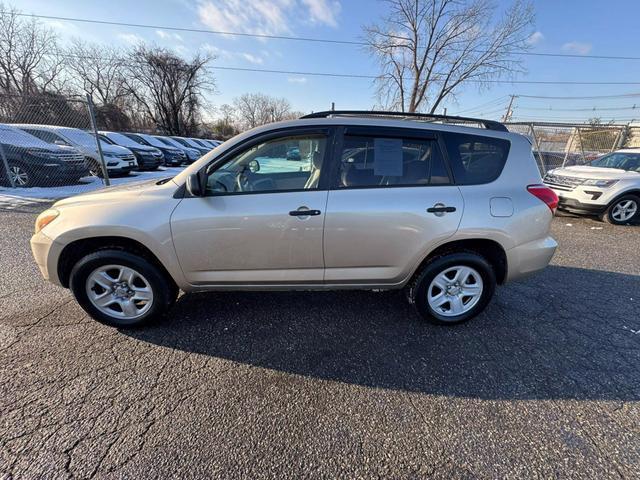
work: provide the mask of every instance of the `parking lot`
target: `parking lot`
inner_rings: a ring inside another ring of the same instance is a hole
[[[476,320],[455,328],[438,328],[420,321],[399,292],[217,293],[183,296],[161,325],[124,332],[100,325],[88,318],[67,292],[42,280],[27,246],[36,215],[46,205],[25,203],[0,212],[0,478],[269,477],[357,478],[374,477],[501,478],[562,477],[585,478],[632,478],[640,467],[640,227],[615,227],[592,220],[562,216],[554,219],[553,232],[560,246],[551,266],[541,274],[499,290],[491,307]]]

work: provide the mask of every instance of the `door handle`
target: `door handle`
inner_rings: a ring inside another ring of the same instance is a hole
[[[316,216],[321,214],[321,210],[294,210],[289,212],[290,217],[291,216]]]
[[[452,213],[456,211],[456,207],[446,206],[443,204],[439,203],[431,207],[426,210],[429,213],[433,213],[437,215],[439,214],[441,215],[445,213]]]

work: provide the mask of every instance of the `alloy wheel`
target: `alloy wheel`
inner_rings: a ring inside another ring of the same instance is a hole
[[[445,317],[456,317],[470,311],[479,301],[482,296],[483,290],[483,283],[481,275],[473,268],[462,265],[448,268],[437,275],[432,281],[427,291],[427,300],[429,305],[434,312]]]
[[[107,315],[127,320],[137,319],[150,310],[153,304],[154,296],[150,283],[144,276],[133,268],[121,265],[105,265],[96,269],[87,277],[86,286],[86,292],[89,300],[98,310]]]
[[[638,206],[637,202],[631,199],[626,199],[617,203],[612,209],[611,216],[615,221],[620,222],[625,222],[630,220],[634,217],[638,210]]]
[[[25,169],[18,165],[11,165],[9,168],[9,175],[14,185],[24,187],[28,185],[30,180],[28,172]]]

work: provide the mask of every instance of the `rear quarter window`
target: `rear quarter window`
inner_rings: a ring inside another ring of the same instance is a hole
[[[444,133],[443,135],[455,183],[461,185],[471,185],[488,183],[494,181],[500,176],[509,154],[510,142],[507,140],[476,135],[449,133]]]

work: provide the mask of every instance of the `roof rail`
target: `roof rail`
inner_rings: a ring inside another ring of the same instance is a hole
[[[360,116],[365,117],[370,116],[393,117],[409,120],[409,119],[438,121],[439,120],[443,121],[480,124],[489,130],[509,132],[505,125],[499,122],[490,120],[466,117],[432,114],[409,112],[384,111],[348,110],[335,110],[333,111],[325,111],[317,112],[302,116],[301,119],[326,118],[334,116]]]

